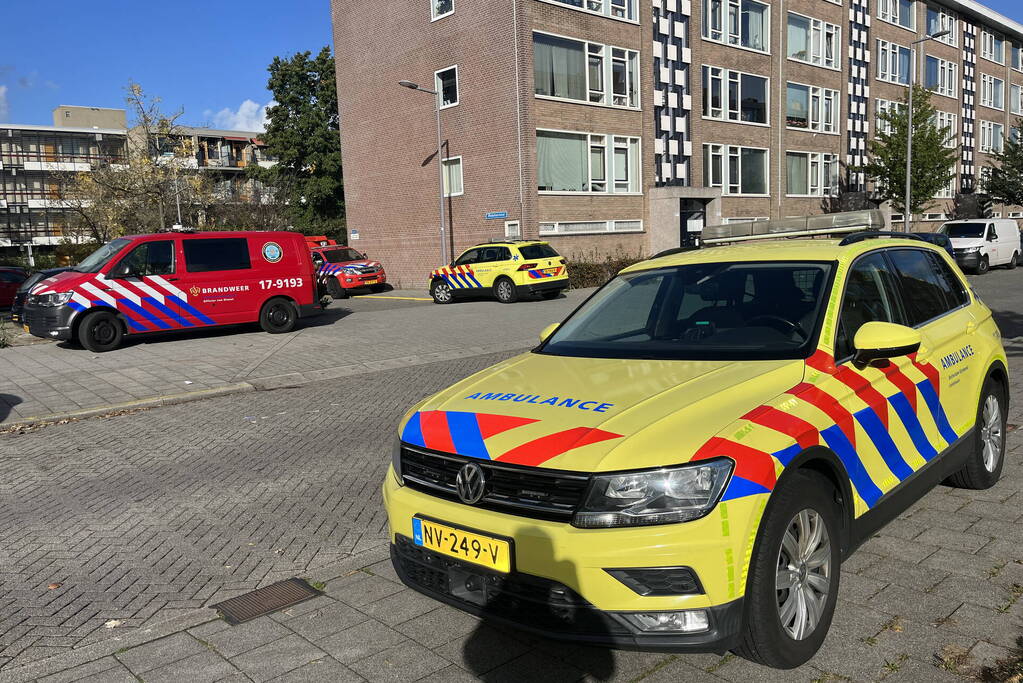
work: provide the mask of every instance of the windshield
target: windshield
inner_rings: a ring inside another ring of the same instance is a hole
[[[110,261],[112,257],[121,251],[131,240],[124,238],[118,238],[104,245],[98,249],[72,269],[77,272],[88,273],[97,273]]]
[[[325,251],[323,252],[325,259],[331,263],[340,263],[349,261],[362,260],[364,257],[358,252],[351,248],[342,248]]]
[[[983,238],[986,227],[986,223],[957,223],[943,225],[941,230],[951,238]]]
[[[19,293],[27,290],[47,277],[43,272],[37,272],[32,274],[19,286],[18,291]]]
[[[600,290],[557,330],[538,352],[553,355],[606,358],[680,360],[759,360],[803,357],[809,353],[825,303],[833,264],[829,263],[720,263],[677,266],[629,273],[617,277]]]

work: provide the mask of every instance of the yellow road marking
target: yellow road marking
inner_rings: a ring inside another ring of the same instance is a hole
[[[432,298],[407,297],[395,296],[384,296],[364,295],[358,296],[352,298],[363,299],[361,298],[380,299],[392,299],[403,300],[426,301],[432,301]]]

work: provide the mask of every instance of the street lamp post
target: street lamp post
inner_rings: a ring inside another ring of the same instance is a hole
[[[911,184],[913,125],[913,92],[915,83],[916,59],[914,47],[918,44],[948,35],[952,32],[948,29],[928,35],[910,43],[911,60],[909,78],[909,90],[907,110],[907,155],[906,164],[905,197],[903,216],[904,222],[904,232],[909,233],[911,216]]]
[[[439,91],[426,89],[413,82],[403,80],[398,83],[402,86],[417,91],[433,95],[435,99],[435,103],[437,130],[437,155],[439,186],[439,205],[440,227],[441,253],[442,262],[446,264],[451,260],[448,251],[448,244],[445,215],[444,169],[443,164],[443,140],[441,120],[441,96]]]

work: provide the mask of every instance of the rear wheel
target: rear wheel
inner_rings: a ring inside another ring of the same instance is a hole
[[[999,480],[1004,462],[1006,423],[1005,398],[1001,385],[990,376],[985,383],[978,408],[972,452],[962,469],[952,475],[946,483],[959,488],[976,489],[986,489],[992,487]]]
[[[1011,270],[1017,268],[1019,256],[1018,252],[1014,252],[1010,260],[1006,265],[1006,268]]]
[[[508,277],[502,277],[497,280],[493,287],[493,293],[496,299],[502,303],[513,303],[517,301],[518,297],[514,283]]]
[[[776,668],[794,668],[806,662],[817,652],[829,630],[838,594],[840,561],[838,523],[839,510],[831,483],[823,477],[811,472],[796,471],[782,480],[771,496],[751,558],[743,636],[737,654],[753,661]]]
[[[341,285],[335,277],[330,277],[327,281],[327,290],[333,299],[343,299],[348,297],[346,290]]]
[[[447,304],[452,302],[453,298],[453,292],[449,283],[443,280],[435,280],[431,286],[430,293],[435,303],[442,304]]]
[[[293,302],[283,298],[277,298],[267,301],[262,307],[259,319],[262,329],[271,334],[278,334],[291,332],[297,324],[298,314]]]
[[[990,267],[988,258],[985,254],[985,256],[981,256],[976,269],[976,273],[980,275],[985,274],[989,271]]]
[[[78,328],[78,340],[83,347],[92,352],[99,353],[114,350],[120,346],[125,330],[115,314],[109,311],[97,311],[87,314]]]

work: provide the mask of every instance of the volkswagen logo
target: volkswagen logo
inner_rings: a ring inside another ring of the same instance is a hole
[[[485,492],[485,482],[483,470],[480,466],[474,463],[466,463],[457,474],[455,483],[457,493],[462,502],[471,505],[477,503],[483,496]]]

